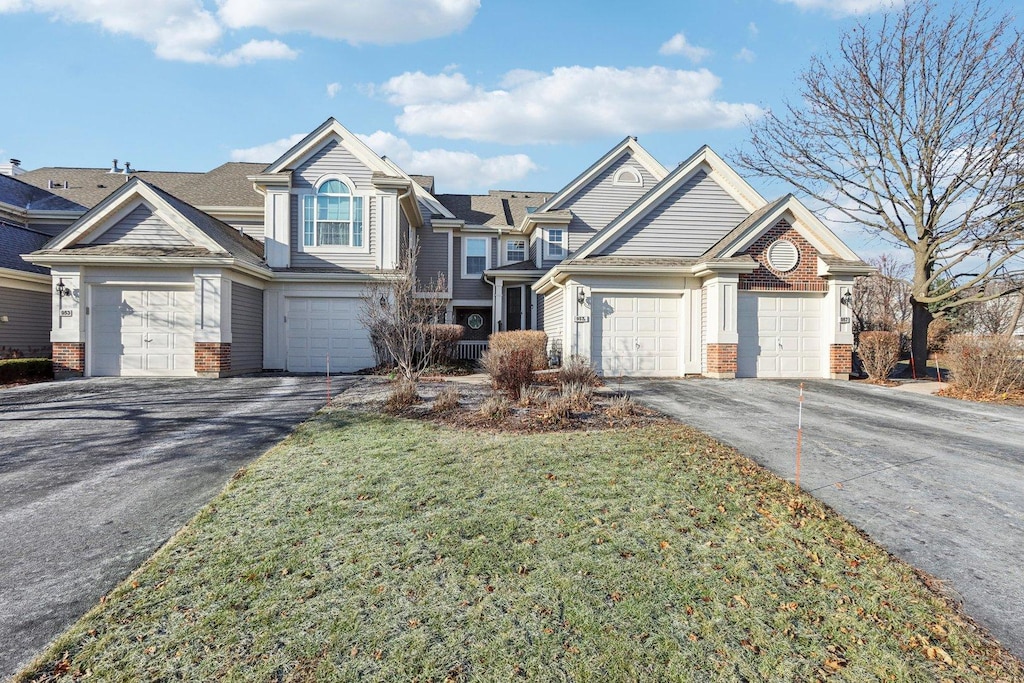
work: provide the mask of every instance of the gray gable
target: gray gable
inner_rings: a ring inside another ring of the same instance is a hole
[[[322,176],[328,174],[342,174],[348,177],[357,185],[357,189],[369,189],[371,185],[372,170],[336,141],[331,141],[296,168],[293,173],[293,187],[300,188],[310,188]]]
[[[192,243],[154,213],[151,207],[144,203],[138,206],[88,243],[96,245],[171,247],[193,247]]]
[[[747,217],[748,212],[702,169],[671,193],[634,225],[599,252],[603,255],[697,257],[703,254]]]

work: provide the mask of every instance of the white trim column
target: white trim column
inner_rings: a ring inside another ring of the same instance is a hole
[[[739,275],[730,273],[717,275],[706,280],[707,308],[707,367],[706,376],[721,379],[734,378],[736,374],[736,361],[738,350],[738,333],[737,322]]]
[[[291,197],[289,185],[275,185],[266,187],[265,204],[265,256],[268,265],[273,268],[286,268],[290,266],[291,239],[291,226],[290,222],[291,214]]]

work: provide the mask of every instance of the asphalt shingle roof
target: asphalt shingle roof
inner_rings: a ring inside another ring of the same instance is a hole
[[[50,271],[46,268],[29,263],[20,258],[22,254],[27,254],[43,247],[51,238],[47,235],[30,230],[10,225],[0,222],[0,268],[6,268],[26,272],[45,274]]]
[[[58,195],[15,177],[0,175],[0,202],[28,210],[62,210],[83,211],[84,207]]]
[[[471,225],[483,225],[497,227],[517,227],[528,213],[527,209],[538,207],[550,198],[553,193],[541,192],[527,192],[494,190],[485,195],[440,194],[435,196],[442,204],[458,218]]]

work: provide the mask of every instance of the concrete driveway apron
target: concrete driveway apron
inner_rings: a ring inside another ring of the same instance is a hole
[[[971,403],[850,382],[806,381],[803,417],[801,486],[825,502],[898,557],[941,580],[953,595],[963,599],[965,610],[1022,659],[1024,654],[1024,408]],[[792,482],[794,475],[799,381],[731,380],[693,380],[628,380],[621,385],[637,399],[715,437]]]
[[[214,380],[182,379],[90,379],[40,384],[0,390],[0,679],[8,678],[150,555],[226,484],[231,475],[326,402],[325,380],[317,377],[254,376]],[[333,378],[334,392],[347,388],[355,379]]]

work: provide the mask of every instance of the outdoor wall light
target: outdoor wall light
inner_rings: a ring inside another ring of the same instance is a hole
[[[379,301],[379,305],[382,309],[387,307],[387,298],[382,294],[380,297]]]
[[[853,301],[853,297],[851,291],[846,291],[841,295],[840,299],[840,303],[845,306],[848,307],[852,306]]]
[[[0,323],[8,323],[10,318],[6,315],[0,315]]]
[[[62,280],[59,280],[56,286],[56,292],[59,297],[71,296],[72,290],[64,284]]]
[[[577,290],[577,298],[576,296],[577,303],[581,305],[585,303],[585,294],[583,288],[579,287]]]

